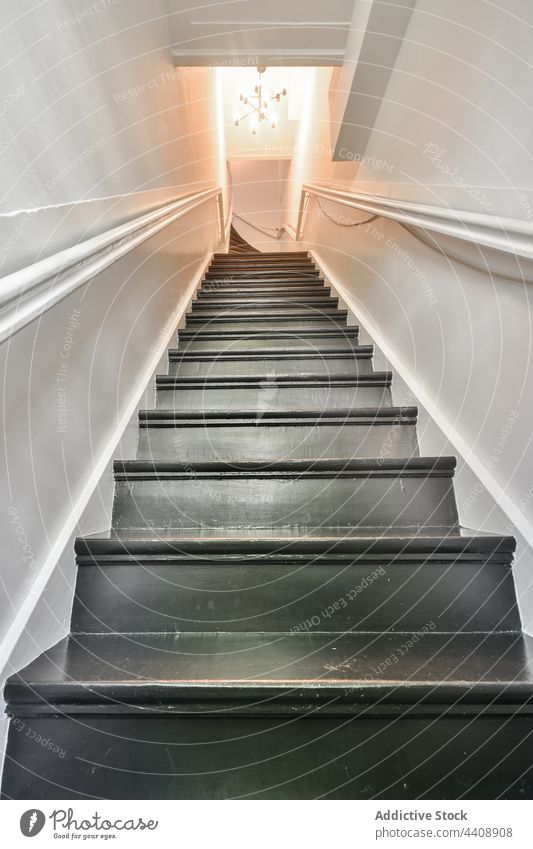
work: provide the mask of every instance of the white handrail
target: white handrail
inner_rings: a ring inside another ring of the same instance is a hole
[[[301,196],[295,238],[300,241],[302,233],[306,199],[310,196],[320,197],[360,211],[388,218],[426,230],[457,238],[528,259],[533,259],[533,222],[485,213],[459,210],[388,198],[337,188],[329,185],[317,183],[304,183],[301,190]]]
[[[186,195],[181,198],[106,231],[10,274],[0,279],[0,341],[6,339],[81,285],[108,267],[130,251],[201,204],[216,197],[220,238],[224,240],[225,228],[221,188],[213,187]]]

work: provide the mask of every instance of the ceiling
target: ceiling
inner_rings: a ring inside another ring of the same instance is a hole
[[[167,5],[173,50],[174,64],[183,66],[200,65],[255,66],[261,62],[270,65],[340,65],[343,61],[346,42],[355,0],[269,0],[265,3],[258,0],[213,0],[202,5],[195,5],[189,0],[167,0]]]

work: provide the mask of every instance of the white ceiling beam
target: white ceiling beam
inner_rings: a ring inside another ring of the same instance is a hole
[[[345,57],[332,100],[331,142],[333,151],[332,161],[344,161],[348,156],[353,157],[363,156],[393,69],[415,5],[417,0],[404,0],[397,4],[375,0],[356,0],[354,11],[346,44]]]
[[[191,66],[254,67],[259,64],[270,66],[341,66],[344,58],[344,49],[287,49],[283,48],[265,51],[253,51],[225,49],[221,48],[208,51],[204,49],[186,49],[174,48],[172,52],[173,63],[176,67]]]

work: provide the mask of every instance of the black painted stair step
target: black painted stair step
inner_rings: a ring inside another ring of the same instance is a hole
[[[371,359],[373,355],[373,345],[362,345],[352,346],[349,350],[345,348],[321,350],[311,346],[303,346],[287,348],[279,345],[277,349],[257,347],[249,348],[244,352],[233,352],[230,348],[217,351],[199,352],[184,351],[180,348],[172,348],[168,350],[169,361],[210,362],[220,360],[229,361],[258,360],[312,358],[320,359],[322,357],[334,358],[340,356],[352,359]]]
[[[346,459],[340,460],[325,458],[316,461],[280,459],[270,463],[266,470],[263,463],[249,461],[233,464],[221,461],[196,463],[180,462],[156,463],[133,460],[115,460],[113,466],[116,480],[205,479],[294,479],[298,480],[329,478],[336,480],[347,478],[351,479],[387,478],[396,476],[420,478],[452,478],[456,467],[456,458],[452,456],[434,456],[436,457]]]
[[[202,284],[202,291],[207,292],[231,292],[245,288],[251,291],[261,291],[270,292],[281,288],[285,292],[298,292],[302,289],[308,289],[322,291],[331,287],[327,286],[323,279],[306,277],[299,278],[295,277],[289,277],[284,280],[279,279],[249,278],[236,277],[235,279],[224,278],[219,280],[215,279],[211,280],[206,278]]]
[[[313,299],[298,298],[285,301],[281,299],[266,299],[262,301],[258,301],[244,297],[234,299],[192,300],[192,315],[232,314],[234,310],[239,314],[243,312],[248,313],[252,311],[270,314],[278,314],[282,311],[290,316],[293,310],[324,312],[329,313],[338,309],[339,299],[329,297]]]
[[[137,460],[170,461],[186,457],[189,461],[220,460],[231,462],[251,460],[268,463],[277,458],[303,459],[369,457],[409,457],[418,455],[416,428],[416,408],[377,408],[371,410],[327,412],[321,415],[310,410],[296,416],[292,413],[266,413],[260,416],[254,411],[240,411],[222,416],[209,414],[192,416],[181,412],[149,410],[140,411]]]
[[[245,287],[241,286],[229,287],[212,287],[208,285],[198,290],[198,300],[207,301],[223,299],[225,301],[237,300],[244,297],[259,301],[268,300],[274,298],[286,301],[302,299],[321,299],[331,294],[331,288],[323,285],[319,286],[305,286],[291,287],[277,286],[273,287],[259,286],[253,286]]]
[[[262,309],[254,305],[225,305],[218,307],[210,305],[200,309],[195,309],[187,315],[187,322],[203,321],[215,319],[238,320],[247,319],[253,321],[257,319],[264,320],[281,319],[288,322],[292,319],[321,319],[327,317],[339,320],[346,320],[347,310],[336,309],[333,305],[323,307],[299,304],[286,307],[269,306]]]
[[[216,307],[258,308],[262,309],[267,308],[281,309],[285,307],[291,309],[301,306],[306,309],[310,307],[314,309],[331,308],[336,308],[339,301],[338,297],[332,297],[327,294],[321,297],[285,296],[251,298],[246,295],[241,295],[237,297],[222,297],[198,298],[192,301],[192,307],[193,311],[212,309]]]
[[[350,340],[355,343],[359,335],[359,327],[355,325],[340,327],[333,325],[327,328],[322,328],[311,325],[303,331],[298,328],[291,328],[281,327],[277,329],[274,338],[271,331],[263,329],[255,329],[251,326],[245,331],[235,331],[224,328],[206,331],[195,329],[180,329],[177,334],[178,342],[188,342],[208,340],[251,341],[255,344],[257,340],[263,340],[261,344],[277,344],[277,338],[283,339],[281,344],[286,345],[295,343],[299,344],[320,345],[322,340],[346,341]]]
[[[299,269],[280,271],[273,269],[258,270],[248,269],[240,272],[234,271],[223,272],[219,271],[207,271],[204,275],[204,281],[208,284],[241,284],[248,282],[252,284],[260,284],[288,285],[304,283],[308,285],[315,283],[319,285],[324,285],[324,278],[318,270],[307,270]]]
[[[255,263],[259,264],[274,262],[282,265],[288,262],[313,262],[312,258],[309,254],[293,253],[274,254],[273,252],[263,254],[263,252],[237,256],[231,254],[221,255],[214,255],[210,263],[222,264],[226,263],[241,264]]]
[[[228,376],[235,380],[252,376],[263,378],[267,374],[269,380],[285,377],[298,376],[302,373],[325,376],[330,374],[347,376],[372,373],[372,350],[363,349],[335,353],[306,351],[302,352],[291,351],[283,353],[272,352],[240,353],[219,353],[214,356],[208,353],[189,353],[176,349],[169,350],[169,374],[178,376],[207,377],[212,379]]]
[[[294,376],[283,376],[272,378],[266,371],[263,375],[243,376],[228,376],[211,378],[207,376],[195,377],[181,377],[173,375],[156,375],[156,387],[163,389],[167,388],[178,389],[189,387],[200,387],[206,390],[222,387],[237,389],[250,386],[261,390],[272,389],[280,390],[285,387],[296,388],[301,386],[311,388],[332,388],[336,387],[355,388],[362,386],[383,386],[390,387],[392,379],[392,371],[381,371],[355,376],[329,374],[327,377],[311,373],[300,373]]]
[[[268,710],[277,715],[310,712],[356,714],[365,707],[379,712],[393,706],[408,706],[427,717],[431,705],[458,713],[479,711],[480,704],[489,712],[522,710],[533,714],[533,638],[520,634],[444,634],[429,625],[414,641],[412,633],[365,634],[297,633],[288,634],[234,633],[130,635],[111,634],[70,636],[62,640],[6,682],[6,705],[20,716],[66,711],[80,714],[97,705],[110,714],[151,709],[155,714],[175,710],[184,713],[235,712],[255,715]]]
[[[320,412],[350,409],[355,410],[362,407],[391,405],[392,401],[391,394],[391,372],[375,372],[367,374],[320,377],[315,375],[306,376],[269,378],[267,374],[262,380],[258,377],[235,380],[228,378],[181,378],[171,375],[157,375],[156,380],[156,405],[158,409],[178,408],[184,411],[215,412],[240,410],[247,408],[261,413],[281,411],[297,412],[310,409]]]
[[[351,562],[356,557],[377,563],[392,559],[396,562],[417,560],[423,562],[432,559],[442,562],[470,561],[507,563],[517,546],[514,537],[473,531],[459,526],[453,529],[417,528],[406,530],[379,528],[371,532],[367,529],[354,528],[344,529],[332,527],[283,529],[262,529],[258,532],[250,529],[198,529],[193,532],[158,529],[130,529],[126,532],[118,532],[113,529],[78,537],[74,543],[78,563],[104,562],[120,562],[126,557],[161,560],[171,560],[176,563],[193,558],[198,561],[217,559],[225,563],[228,559],[245,560],[273,560],[277,562],[300,563],[324,557]]]
[[[291,277],[299,277],[318,278],[321,274],[320,270],[314,266],[309,264],[304,264],[294,263],[290,265],[278,266],[271,264],[263,264],[260,266],[253,266],[251,265],[238,267],[232,266],[211,266],[205,273],[205,278],[211,278],[222,277],[225,279],[229,278],[262,277],[268,278]]]
[[[268,317],[239,319],[228,317],[206,318],[202,316],[193,316],[189,314],[186,320],[186,330],[197,332],[208,331],[213,332],[218,330],[250,333],[256,331],[268,331],[272,334],[277,334],[281,331],[286,330],[292,334],[296,332],[307,335],[308,331],[337,329],[341,332],[348,327],[346,317],[321,316],[317,314],[310,315],[299,318],[278,317],[274,319]]]
[[[359,347],[357,337],[327,336],[322,337],[312,336],[308,337],[295,335],[278,339],[276,335],[269,334],[268,338],[256,337],[249,338],[240,336],[205,338],[205,335],[189,337],[184,337],[180,334],[178,338],[178,353],[187,355],[202,354],[215,358],[222,355],[245,356],[283,356],[292,354],[299,355],[307,354],[312,355],[356,352]]]
[[[232,255],[215,255],[211,261],[211,264],[222,265],[226,264],[237,265],[247,265],[252,263],[258,265],[274,263],[282,266],[293,262],[308,263],[313,263],[313,259],[310,255],[297,253],[291,254],[276,255],[272,253],[268,254],[261,253],[248,256],[243,255],[239,257]]]
[[[115,493],[112,524],[114,528],[164,527],[168,528],[285,527],[332,525],[342,527],[419,527],[430,526],[457,528],[458,520],[453,484],[455,458],[417,458],[296,461],[275,461],[267,465],[255,462],[169,462],[114,461]]]
[[[241,632],[398,632],[417,632],[431,623],[438,632],[520,632],[521,624],[516,602],[510,552],[507,557],[482,561],[461,556],[455,560],[440,560],[436,557],[376,557],[361,555],[348,561],[345,557],[310,555],[288,562],[286,558],[211,559],[148,557],[80,561],[70,631],[74,633]]]
[[[278,251],[268,251],[254,252],[252,256],[257,256],[260,258],[272,257],[276,258],[281,257],[289,257],[293,256],[306,258],[311,256],[308,251]],[[228,259],[235,255],[233,255],[227,252],[215,252],[213,255],[213,259]]]
[[[11,726],[3,780],[4,794],[15,799],[99,798],[110,799],[268,799],[445,799],[530,798],[533,792],[532,639],[521,635],[436,634],[425,631],[420,634],[348,635],[331,640],[330,635],[298,634],[267,639],[261,634],[190,634],[143,637],[110,635],[67,638],[7,683],[8,711],[21,721]],[[52,740],[60,753],[42,757],[42,747],[20,730],[22,722],[43,740]]]
[[[273,258],[266,257],[261,259],[255,258],[235,260],[230,258],[226,260],[222,260],[216,259],[211,262],[209,268],[233,268],[237,269],[250,268],[274,268],[282,270],[297,267],[309,268],[314,269],[315,265],[311,258],[294,257],[284,259],[283,261]]]
[[[323,354],[295,355],[291,357],[279,357],[275,355],[250,357],[245,354],[235,357],[195,358],[194,356],[172,360],[169,365],[169,375],[181,378],[193,378],[215,380],[228,377],[234,382],[258,377],[260,380],[275,381],[285,378],[300,377],[302,370],[309,376],[327,378],[331,373],[336,377],[343,375],[347,377],[359,376],[372,374],[372,361],[370,357],[355,357],[349,353],[331,355]]]

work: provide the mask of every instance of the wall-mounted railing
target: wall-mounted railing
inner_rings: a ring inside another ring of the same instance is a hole
[[[174,201],[70,247],[8,275],[0,280],[0,343],[129,252],[203,203],[216,199],[218,223],[222,242],[226,238],[222,193],[218,186],[182,196]]]
[[[308,199],[312,196],[337,203],[358,211],[391,219],[410,226],[435,233],[456,238],[517,256],[529,260],[533,260],[533,222],[483,213],[446,208],[370,195],[353,191],[342,190],[329,185],[317,183],[305,183],[302,187],[297,223],[294,234],[296,240],[301,240]]]

